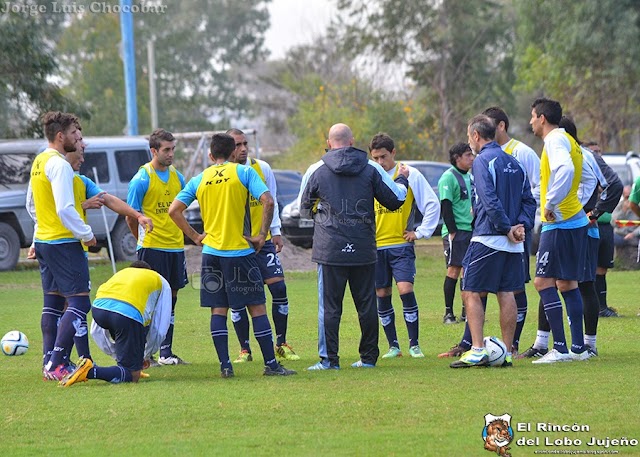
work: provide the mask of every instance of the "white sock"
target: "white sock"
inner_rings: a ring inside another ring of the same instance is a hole
[[[548,349],[549,343],[550,332],[542,331],[538,330],[537,332],[536,339],[533,345],[534,348],[539,349]]]
[[[596,348],[596,335],[589,335],[585,334],[584,337],[584,344],[590,346],[594,351]]]
[[[484,350],[484,347],[473,347],[472,345],[472,350],[475,352],[480,352]]]

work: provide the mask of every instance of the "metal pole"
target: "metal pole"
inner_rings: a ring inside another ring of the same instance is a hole
[[[157,106],[156,83],[155,60],[154,44],[156,40],[152,39],[147,41],[148,61],[149,82],[150,100],[151,122],[151,128],[153,132],[158,126],[158,110]]]
[[[109,255],[111,260],[112,268],[114,275],[116,272],[116,266],[114,257],[112,241],[106,215],[106,211],[103,205],[101,209],[102,214],[106,232],[107,236]],[[100,184],[96,167],[92,167],[95,183],[100,188]]]
[[[126,97],[127,121],[127,135],[138,135],[138,121],[136,99],[137,99],[136,88],[135,57],[134,41],[133,18],[131,10],[132,4],[132,0],[120,0],[121,9],[120,14],[122,45],[122,52],[124,68],[124,77]]]

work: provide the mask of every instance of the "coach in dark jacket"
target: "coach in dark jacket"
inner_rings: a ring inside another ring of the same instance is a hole
[[[368,159],[366,152],[353,147],[354,139],[350,128],[344,124],[337,124],[331,127],[327,143],[330,149],[321,160],[309,167],[303,178],[300,197],[301,216],[314,218],[314,231],[312,260],[318,263],[319,325],[319,362],[308,369],[313,370],[339,369],[339,329],[345,289],[348,282],[357,311],[362,334],[359,347],[360,359],[352,367],[374,367],[379,356],[378,339],[379,331],[377,317],[375,291],[375,272],[376,252],[374,198],[390,210],[398,209],[403,203],[407,192],[409,170],[402,165],[395,183],[378,164]]]

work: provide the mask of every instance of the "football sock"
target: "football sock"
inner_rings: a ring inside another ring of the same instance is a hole
[[[542,299],[539,300],[538,319],[538,330],[540,330],[546,332],[550,332],[551,328],[547,319],[547,317],[544,309],[544,305]]]
[[[468,350],[472,345],[472,340],[469,326],[467,321],[465,323],[465,327],[463,336],[459,344],[459,346],[463,348]],[[487,300],[487,296],[481,298],[481,302],[484,310],[486,313]]]
[[[594,286],[594,282],[590,281],[588,282],[579,283],[579,288],[584,307],[583,311],[584,315],[584,333],[591,335],[596,335],[599,316],[599,300]]]
[[[580,353],[584,351],[583,317],[583,302],[578,288],[562,293],[567,310],[572,340],[571,349],[574,353]]]
[[[228,339],[227,319],[226,316],[213,314],[210,321],[210,328],[214,346],[219,359],[221,370],[225,368],[231,368],[231,362],[229,358]]]
[[[395,347],[400,348],[397,335],[395,323],[395,313],[392,304],[392,296],[391,295],[384,297],[377,297],[378,315],[390,347]]]
[[[263,315],[252,317],[254,335],[260,346],[263,356],[265,365],[270,367],[272,369],[277,369],[279,365],[275,357],[275,352],[273,344],[273,337],[272,330],[268,318],[265,314]]]
[[[525,323],[528,307],[526,292],[523,292],[515,294],[515,299],[517,307],[517,319],[515,331],[512,346],[516,351],[519,347],[519,340]],[[510,350],[512,348],[507,348]]]
[[[585,332],[584,339],[584,344],[589,346],[591,349],[596,350],[596,335],[590,335]]]
[[[456,286],[458,280],[457,279],[446,276],[444,282],[443,291],[444,289],[445,309],[445,313],[453,313],[454,300],[455,296]]]
[[[172,348],[172,343],[174,330],[175,314],[175,308],[177,300],[177,296],[172,296],[172,308],[171,313],[170,324],[166,335],[164,340],[161,344],[160,349],[160,357],[169,357],[173,355]]]
[[[535,341],[533,345],[534,348],[544,350],[544,349],[548,349],[549,343],[550,331],[548,331],[538,330],[537,333]]]
[[[119,366],[104,367],[94,366],[87,374],[87,379],[97,379],[106,381],[112,383],[133,382],[131,371]]]
[[[76,322],[74,322],[74,326],[76,331],[73,340],[77,352],[79,357],[82,357],[87,359],[91,359],[89,344],[88,332],[88,328],[86,318],[85,318],[76,326]],[[66,355],[70,356],[70,353]]]
[[[544,312],[550,325],[554,340],[554,349],[561,353],[568,353],[568,349],[566,345],[566,339],[564,331],[563,314],[563,306],[557,291],[556,287],[549,287],[538,292],[544,306]]]
[[[288,321],[289,306],[285,281],[283,280],[267,285],[272,296],[272,317],[276,334],[276,345],[279,346],[287,342],[286,336]]]
[[[57,334],[57,328],[59,320],[63,314],[65,299],[63,296],[51,294],[45,294],[41,319],[41,329],[43,340],[43,365],[47,364],[51,356],[54,347]]]
[[[54,348],[46,368],[49,370],[55,369],[58,365],[64,363],[68,352],[72,344],[76,330],[81,324],[82,320],[86,322],[86,316],[90,309],[91,305],[90,299],[88,295],[72,296],[67,298],[68,307],[60,320]]]
[[[246,307],[238,311],[231,309],[231,319],[242,350],[252,353],[251,352],[249,341],[249,322]]]
[[[414,292],[408,293],[400,296],[403,306],[403,313],[408,332],[410,347],[418,345],[419,333],[419,319],[418,306]]]
[[[607,302],[607,290],[606,275],[596,275],[595,282],[595,288],[598,296],[599,302],[599,309],[602,310],[606,309],[608,307]]]

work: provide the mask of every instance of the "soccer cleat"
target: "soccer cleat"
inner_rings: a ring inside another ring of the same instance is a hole
[[[425,356],[418,345],[414,345],[416,346],[411,346],[409,350],[409,353],[412,358],[424,358]]]
[[[151,376],[147,373],[143,371],[140,371],[140,379],[146,379],[150,377]]]
[[[466,351],[459,360],[451,363],[449,367],[453,368],[483,367],[489,366],[488,359],[489,361],[489,356],[486,349],[482,349],[481,351],[477,351],[471,350]]]
[[[374,368],[375,366],[375,364],[373,364],[362,362],[362,360],[358,360],[351,365],[352,368]]]
[[[221,377],[224,378],[231,378],[235,376],[233,368],[229,367],[230,368],[222,368],[221,371]]]
[[[548,351],[545,355],[537,359],[532,361],[533,364],[547,364],[559,362],[569,362],[573,360],[571,353],[561,353],[555,349],[551,349],[553,350]]]
[[[613,308],[608,307],[599,311],[599,317],[607,318],[608,317],[620,317],[616,310]]]
[[[513,366],[513,356],[511,356],[507,355],[501,366],[502,367],[504,368]]]
[[[338,370],[341,368],[337,365],[331,365],[327,362],[320,361],[315,364],[307,368],[308,371],[330,370]]]
[[[385,359],[393,358],[402,357],[402,353],[399,348],[395,347],[392,346],[386,354],[382,355],[382,358]]]
[[[592,346],[586,345],[585,346],[586,350],[589,352],[589,358],[598,357],[599,354],[598,353],[597,349],[590,347]]]
[[[583,352],[579,353],[575,353],[571,351],[569,352],[573,361],[585,361],[596,355],[589,349],[585,349]]]
[[[285,343],[276,347],[275,353],[278,359],[285,360],[295,361],[300,360],[300,356],[295,353],[289,344]]]
[[[448,312],[450,313],[446,313],[443,318],[443,323],[446,324],[454,324],[458,323],[458,322],[455,316],[452,312]]]
[[[43,372],[45,377],[49,380],[61,381],[61,380],[72,371],[67,365],[62,364],[57,366],[54,370],[51,370]]]
[[[76,383],[81,382],[87,382],[87,375],[90,370],[94,365],[91,359],[85,358],[80,358],[75,369],[71,372],[64,376],[59,382],[59,386],[64,387],[68,387]]]
[[[265,366],[264,369],[263,375],[266,376],[288,376],[297,374],[297,372],[296,371],[287,369],[283,366],[279,364],[278,363],[278,367],[275,369],[270,368],[269,366]]]
[[[242,350],[239,355],[233,362],[234,363],[239,363],[252,362],[253,360],[252,354],[246,350]]]
[[[469,349],[464,348],[458,344],[454,345],[449,351],[439,354],[438,353],[438,358],[459,357],[465,352]]]
[[[172,356],[166,357],[160,357],[158,360],[158,364],[162,366],[177,365],[187,365],[191,364],[187,362],[182,359],[178,356],[174,354],[170,355]]]
[[[533,346],[531,346],[531,347],[522,353],[518,354],[516,358],[518,359],[531,358],[539,358],[547,354],[548,353],[548,349],[540,349]]]

